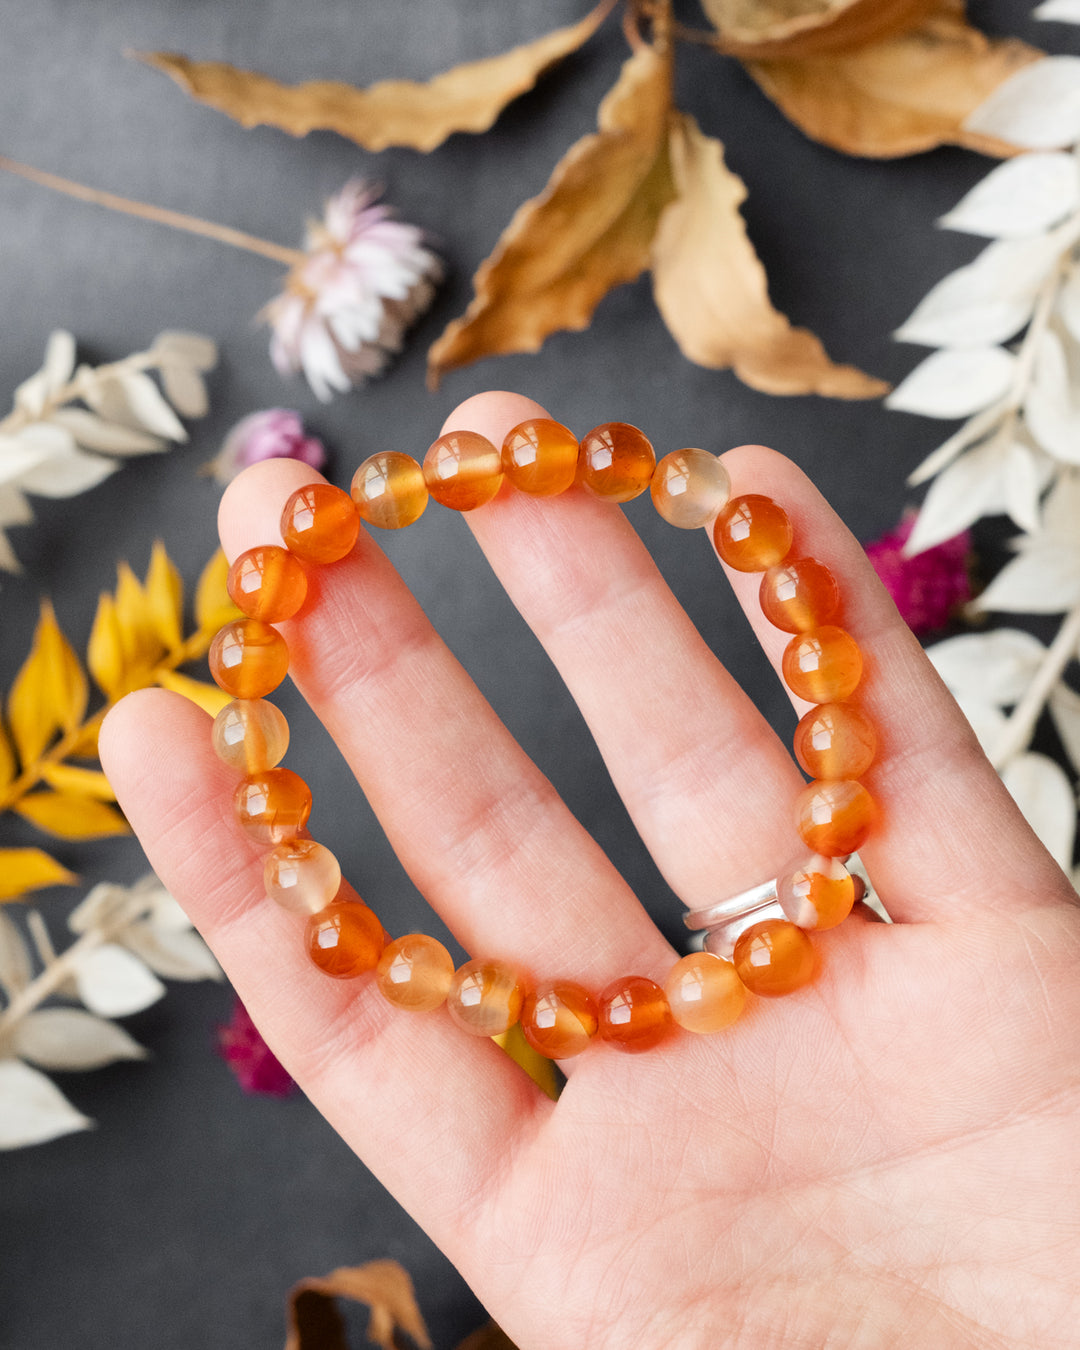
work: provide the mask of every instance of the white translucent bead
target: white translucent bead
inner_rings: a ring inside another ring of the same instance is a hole
[[[335,899],[341,884],[341,870],[337,859],[330,850],[313,840],[295,839],[278,845],[267,857],[264,868],[264,884],[268,896],[288,911],[304,915],[317,914]]]

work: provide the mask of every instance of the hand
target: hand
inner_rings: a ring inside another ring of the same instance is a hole
[[[279,1058],[354,1150],[450,1256],[498,1322],[522,1348],[686,1348],[1075,1347],[1080,1303],[1080,916],[1073,888],[1035,840],[853,539],[794,465],[760,446],[725,455],[735,491],[773,495],[794,519],[802,550],[827,562],[841,582],[845,622],[869,659],[859,702],[879,727],[883,749],[866,780],[884,815],[861,855],[895,925],[875,924],[859,913],[816,941],[825,966],[816,984],[784,999],[754,1000],[738,1023],[713,1037],[682,1033],[645,1055],[596,1044],[573,1063],[567,1088],[554,1104],[493,1044],[464,1035],[444,1013],[406,1014],[385,1003],[369,977],[343,983],[322,976],[302,954],[300,922],[263,897],[261,848],[230,819],[235,775],[215,759],[202,712],[164,690],[134,693],[111,714],[101,737],[102,762],[155,868],[204,934]],[[662,980],[677,957],[621,878],[496,718],[370,538],[363,534],[353,556],[317,573],[304,619],[284,624],[296,682],[342,750],[410,875],[465,948],[598,988],[629,972]],[[674,891],[693,908],[767,879],[803,852],[790,815],[801,778],[786,749],[695,632],[621,512],[575,491],[543,502],[509,491],[466,518],[505,588],[548,651],[582,710],[637,827]],[[284,498],[317,473],[287,460],[250,469],[224,496],[220,525],[227,554],[277,539]],[[471,398],[446,423],[500,439],[537,405],[506,393]],[[756,575],[731,578],[768,654],[777,665],[786,638],[760,617]]]

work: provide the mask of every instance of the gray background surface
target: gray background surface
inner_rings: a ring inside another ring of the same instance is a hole
[[[429,156],[394,150],[375,157],[327,133],[297,141],[270,129],[248,131],[189,101],[160,74],[124,58],[124,49],[169,49],[264,70],[289,82],[318,76],[367,83],[391,74],[423,78],[452,63],[499,51],[579,16],[582,0],[398,0],[393,4],[332,0],[0,0],[0,149],[13,157],[136,198],[197,214],[288,244],[299,243],[305,219],[353,173],[382,180],[402,217],[430,229],[449,267],[448,283],[389,376],[325,407],[298,381],[283,385],[267,359],[267,332],[252,321],[280,280],[274,263],[68,200],[0,175],[0,387],[7,392],[38,367],[48,332],[61,325],[76,334],[82,360],[117,360],[169,327],[207,332],[222,346],[207,419],[191,425],[190,445],[133,462],[95,491],[67,502],[37,501],[37,523],[12,534],[27,571],[0,588],[0,688],[7,689],[29,646],[39,595],[52,595],[63,627],[83,652],[99,589],[110,586],[119,557],[144,573],[153,539],[160,536],[190,583],[214,548],[218,489],[198,471],[239,416],[270,405],[295,406],[334,451],[331,476],[344,486],[362,457],[384,447],[422,454],[449,409],[482,387],[518,388],[579,431],[613,417],[643,425],[662,452],[689,443],[717,450],[748,440],[770,442],[807,468],[861,539],[891,527],[908,497],[904,477],[941,437],[942,427],[870,404],[769,398],[682,360],[653,308],[647,279],[609,295],[587,333],[553,337],[539,355],[488,362],[450,376],[436,396],[423,389],[424,350],[471,295],[470,278],[517,204],[540,189],[564,148],[594,126],[595,108],[627,53],[615,23],[478,138],[458,136]],[[299,1095],[285,1102],[243,1096],[212,1045],[232,999],[224,986],[171,984],[166,999],[127,1023],[152,1060],[58,1079],[97,1130],[0,1158],[0,1344],[7,1350],[274,1346],[283,1340],[283,1293],[296,1278],[379,1257],[397,1257],[412,1274],[439,1350],[484,1320],[482,1309],[432,1245]],[[832,355],[895,381],[922,355],[888,337],[937,277],[976,253],[979,242],[931,226],[988,167],[974,155],[947,150],[895,163],[855,162],[810,143],[771,106],[737,65],[688,48],[679,59],[679,103],[726,143],[730,162],[750,188],[745,214],[780,308],[821,335]],[[436,507],[406,536],[382,541],[483,690],[674,938],[680,913],[631,829],[575,708],[487,570],[462,521]],[[337,756],[308,715],[284,694],[294,738],[289,761],[315,788],[313,829],[397,930],[440,928],[407,881]],[[788,708],[699,538],[664,527],[645,500],[627,509],[695,621],[778,727],[790,728]],[[131,881],[145,868],[138,846],[128,839],[55,848],[85,879]],[[1061,51],[1078,50],[1077,29],[1030,23],[1027,1],[971,4],[976,22]],[[72,892],[54,891],[40,901],[59,939]],[[0,845],[41,842],[28,826],[0,819]]]

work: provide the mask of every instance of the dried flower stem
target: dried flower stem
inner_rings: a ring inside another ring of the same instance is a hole
[[[190,233],[214,239],[219,242],[257,254],[291,267],[304,259],[303,252],[258,237],[239,230],[183,213],[151,205],[93,188],[0,155],[0,168],[40,185],[93,204]]]
[[[1012,757],[1023,750],[1028,745],[1039,717],[1051,693],[1058,683],[1068,663],[1080,650],[1080,604],[1077,604],[1067,615],[1032,680],[1004,726],[990,757],[995,769],[1000,771]]]

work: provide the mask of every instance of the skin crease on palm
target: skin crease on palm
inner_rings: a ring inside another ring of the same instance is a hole
[[[384,1003],[370,979],[330,981],[306,961],[298,921],[263,897],[261,847],[245,838],[230,814],[235,776],[212,755],[204,713],[161,689],[132,694],[108,718],[100,746],[107,773],[158,874],[190,912],[278,1056],[354,1150],[444,1250],[522,1350],[656,1350],[661,1347],[755,1350],[1078,1346],[1080,1338],[1080,911],[1071,885],[1033,837],[853,539],[799,470],[773,451],[746,445],[724,456],[735,491],[773,495],[793,517],[800,550],[825,560],[840,579],[845,621],[868,658],[860,702],[878,726],[883,749],[866,779],[884,814],[861,854],[895,925],[858,914],[818,940],[825,966],[816,984],[785,999],[756,1000],[727,1032],[700,1038],[686,1032],[646,1055],[596,1045],[574,1063],[562,1099],[552,1104],[493,1044],[465,1036],[444,1013],[406,1014]],[[348,560],[314,572],[306,608],[282,628],[292,651],[291,674],[346,756],[408,872],[466,949],[597,988],[627,972],[662,980],[676,957],[624,882],[496,719],[366,533]],[[586,718],[639,831],[680,900],[693,907],[752,886],[801,853],[789,806],[802,780],[784,746],[696,634],[621,512],[574,491],[542,501],[508,491],[465,517],[505,588],[555,662]],[[219,520],[227,554],[279,539],[278,516],[288,493],[319,475],[290,460],[251,468],[225,492]],[[501,437],[538,406],[514,394],[472,397],[445,424]],[[760,617],[756,576],[730,576],[769,657],[778,665],[785,638]],[[389,929],[394,915],[368,896]]]

